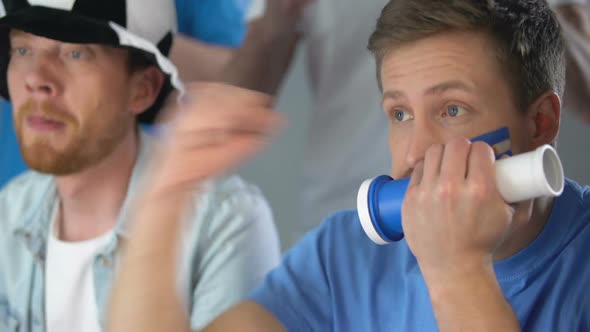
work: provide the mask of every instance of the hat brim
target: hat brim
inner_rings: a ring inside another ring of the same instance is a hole
[[[119,36],[107,22],[94,19],[63,10],[39,6],[31,6],[14,12],[0,18],[0,76],[0,95],[10,101],[7,83],[7,72],[10,50],[9,33],[11,29],[17,29],[35,35],[68,43],[83,44],[98,44],[116,47],[129,47],[120,44]],[[171,83],[169,75],[165,72],[166,81],[155,103],[138,117],[139,122],[146,123],[152,123],[167,96],[174,88]],[[156,46],[164,54],[168,54],[172,41],[172,36],[169,36],[169,41]],[[141,50],[154,65],[159,67],[155,55]]]

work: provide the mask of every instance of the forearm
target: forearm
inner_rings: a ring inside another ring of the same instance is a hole
[[[176,288],[176,278],[177,246],[185,197],[169,197],[165,199],[146,198],[142,199],[135,215],[131,240],[126,245],[112,294],[109,310],[108,331],[112,332],[155,331],[190,331],[190,327],[188,315]]]
[[[294,31],[288,34],[278,34],[270,35],[266,32],[268,28],[265,28],[262,21],[258,20],[251,23],[249,27],[247,36],[242,47],[238,49],[233,57],[221,73],[221,78],[224,82],[238,86],[266,93],[273,95],[277,94],[289,68],[293,58],[297,45],[299,37],[298,33]]]
[[[263,148],[272,134],[278,130],[281,120],[280,114],[272,111],[272,97],[229,85],[205,83],[190,83],[185,86],[187,96],[180,105],[172,105],[166,111],[167,128],[156,146],[151,150],[152,156],[146,171],[149,176],[140,191],[141,195],[131,208],[131,229],[128,243],[124,249],[112,293],[107,326],[108,331],[123,332],[144,331],[190,331],[188,310],[185,300],[188,293],[180,294],[177,286],[180,263],[184,255],[180,255],[182,231],[188,219],[188,208],[201,208],[190,203],[196,200],[200,188],[204,190],[205,183],[236,168],[245,160]]]
[[[177,67],[182,80],[186,82],[191,81],[221,81],[220,77],[225,68],[231,61],[237,49],[218,46],[201,42],[195,39],[181,34],[177,34],[174,39],[174,43],[170,53],[170,57],[172,61]]]
[[[518,321],[510,305],[505,299],[495,277],[493,267],[483,268],[479,267],[458,272],[451,277],[439,278],[435,277],[427,278],[427,282],[435,316],[441,332],[460,331],[496,331],[513,332],[520,331]]]

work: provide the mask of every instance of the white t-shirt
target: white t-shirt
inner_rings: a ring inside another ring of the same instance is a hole
[[[339,210],[356,208],[356,193],[363,180],[390,172],[390,159],[388,147],[388,128],[385,116],[381,111],[374,60],[367,48],[368,39],[387,0],[316,0],[307,7],[300,26],[303,31],[308,52],[307,61],[313,101],[307,142],[304,153],[302,222],[294,232],[295,238],[287,240],[292,242],[317,225],[331,213]]]
[[[100,332],[97,305],[95,294],[93,271],[93,266],[97,253],[105,247],[114,235],[112,231],[93,239],[79,242],[63,242],[56,237],[55,216],[55,211],[47,246],[46,267],[46,286],[45,303],[47,332]]]

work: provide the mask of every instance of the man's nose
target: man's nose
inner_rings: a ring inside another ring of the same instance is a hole
[[[60,88],[59,81],[57,75],[54,71],[55,65],[48,57],[48,55],[41,55],[32,60],[28,69],[24,76],[24,81],[28,92],[39,98],[48,98],[57,96]]]
[[[428,148],[434,144],[439,144],[443,142],[442,138],[433,126],[423,123],[416,122],[415,126],[406,154],[406,163],[408,167],[412,169],[423,159]]]

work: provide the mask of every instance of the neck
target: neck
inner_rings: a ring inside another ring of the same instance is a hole
[[[60,200],[60,204],[57,222],[59,238],[65,241],[81,241],[95,238],[113,229],[116,223],[126,196],[129,183],[138,152],[139,140],[135,131],[131,132],[120,142],[112,153],[97,164],[78,173],[66,176],[56,177],[56,184]]]
[[[530,201],[523,202],[515,205],[515,212],[513,220],[513,230],[511,234],[496,251],[494,255],[495,262],[513,256],[534,241],[541,232],[547,223],[549,219],[555,198],[549,197],[543,197]]]

